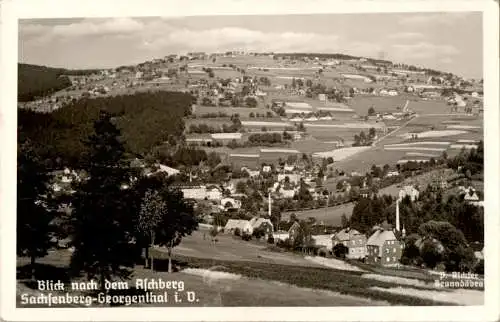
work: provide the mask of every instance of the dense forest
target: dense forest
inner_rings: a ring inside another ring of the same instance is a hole
[[[121,131],[121,138],[127,153],[133,156],[144,156],[155,146],[166,142],[175,145],[182,135],[184,128],[183,117],[191,113],[192,96],[183,93],[159,91],[116,96],[87,99],[81,99],[63,108],[47,114],[24,110],[18,110],[18,122],[19,142],[23,142],[27,139],[35,143],[40,153],[55,163],[51,166],[58,167],[62,164],[74,164],[81,161],[81,156],[85,154],[85,140],[92,134],[94,121],[98,118],[101,109],[113,115],[112,120]]]
[[[80,76],[98,73],[99,70],[90,69],[84,70],[72,70],[27,64],[20,63],[18,66],[18,101],[23,102],[30,101],[40,97],[46,96],[72,85],[68,77],[70,75]]]

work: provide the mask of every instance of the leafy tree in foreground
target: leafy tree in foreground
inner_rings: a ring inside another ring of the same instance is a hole
[[[28,140],[19,146],[18,153],[17,186],[17,255],[30,257],[32,276],[34,278],[36,258],[47,255],[47,251],[50,247],[51,231],[50,223],[52,219],[51,213],[46,207],[46,197],[48,192],[47,183],[49,176],[39,157]]]
[[[166,206],[164,202],[158,192],[149,190],[145,193],[139,214],[138,226],[139,230],[144,236],[149,238],[150,244],[146,246],[144,251],[145,257],[145,268],[147,265],[150,255],[148,246],[154,246],[155,240],[155,231],[161,222]],[[155,269],[154,268],[154,259],[151,255],[151,270]]]
[[[111,121],[111,116],[102,111],[94,126],[94,132],[85,143],[89,148],[89,152],[85,157],[89,179],[80,184],[76,189],[73,202],[74,209],[75,233],[73,244],[75,250],[71,259],[71,267],[76,272],[85,271],[88,279],[99,277],[100,284],[103,291],[105,281],[115,276],[122,278],[128,278],[131,272],[125,267],[133,267],[134,260],[130,253],[129,244],[132,240],[133,232],[133,217],[129,210],[125,196],[128,189],[123,189],[123,184],[130,183],[130,175],[128,164],[123,157],[124,147],[118,139],[120,132]]]
[[[194,213],[193,207],[183,199],[183,194],[181,190],[172,188],[167,186],[162,189],[161,196],[165,203],[166,208],[163,213],[163,217],[155,233],[155,243],[159,245],[167,247],[168,251],[168,271],[172,273],[172,266],[171,259],[172,251],[175,246],[179,245],[183,237],[190,234],[198,228],[198,222]]]

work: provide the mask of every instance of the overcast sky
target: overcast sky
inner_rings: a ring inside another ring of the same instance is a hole
[[[345,14],[262,16],[219,16],[172,18],[135,18],[23,20],[19,26],[19,62],[69,68],[110,68],[162,57],[170,53],[183,53],[191,51],[222,52],[230,50],[241,50],[265,52],[310,52],[343,53],[390,60],[448,71],[467,77],[482,78],[482,18],[481,13],[469,13],[375,14]]]

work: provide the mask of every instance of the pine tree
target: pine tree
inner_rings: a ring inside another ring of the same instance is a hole
[[[35,278],[35,264],[36,258],[47,255],[47,251],[51,246],[51,237],[52,230],[50,224],[53,218],[52,213],[47,207],[48,197],[49,192],[47,183],[49,176],[47,169],[44,166],[40,157],[35,151],[30,141],[27,141],[19,145],[18,152],[17,187],[17,254],[20,256],[30,256],[31,272],[32,278]]]
[[[124,158],[124,149],[122,144],[119,140],[120,132],[112,122],[109,114],[102,112],[94,124],[94,132],[85,143],[89,149],[89,153],[84,156],[86,171],[90,177],[78,186],[73,200],[74,212],[74,227],[75,235],[72,243],[75,248],[71,260],[71,268],[77,272],[84,271],[89,279],[98,277],[103,291],[105,282],[115,276],[122,278],[130,277],[130,270],[126,269],[133,266],[134,260],[130,253],[130,244],[132,240],[134,219],[126,199],[127,189],[123,186],[130,183],[131,173],[129,167]]]

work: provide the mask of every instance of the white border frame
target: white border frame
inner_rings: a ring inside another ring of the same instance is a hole
[[[477,0],[469,1],[384,1],[270,0],[266,1],[232,0],[173,0],[169,1],[93,0],[78,1],[72,0],[21,0],[17,1],[5,0],[0,3],[1,14],[0,125],[0,183],[1,222],[0,231],[1,276],[0,283],[2,291],[1,318],[8,320],[68,321],[89,320],[114,320],[127,321],[142,320],[159,321],[167,319],[174,321],[265,321],[269,320],[290,321],[375,321],[384,320],[407,321],[495,321],[500,319],[498,306],[500,285],[498,280],[499,266],[499,192],[499,107],[499,7],[498,2]],[[15,203],[17,130],[17,103],[18,19],[38,18],[146,16],[171,16],[275,14],[351,13],[386,12],[445,12],[483,11],[483,60],[485,103],[485,202],[485,254],[486,259],[485,305],[464,307],[330,307],[259,308],[122,308],[18,309],[15,302],[16,280],[15,273]]]

